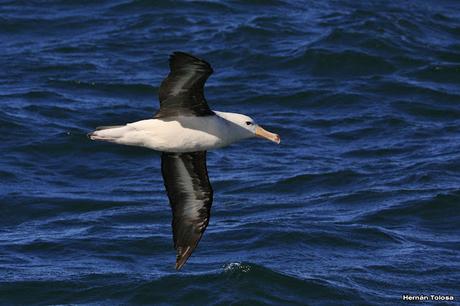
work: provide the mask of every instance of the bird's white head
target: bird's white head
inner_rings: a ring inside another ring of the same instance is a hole
[[[269,132],[257,124],[253,119],[248,116],[241,114],[234,113],[220,112],[214,111],[217,115],[225,119],[230,122],[233,126],[232,131],[238,139],[242,139],[249,138],[257,136],[258,137],[264,138],[279,144],[281,140],[279,135]]]

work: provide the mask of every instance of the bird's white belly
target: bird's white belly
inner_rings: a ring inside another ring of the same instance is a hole
[[[152,119],[135,122],[127,125],[128,131],[116,142],[122,144],[141,146],[159,151],[172,152],[190,152],[208,150],[218,148],[228,144],[225,132],[225,124],[223,120],[216,116],[209,116],[207,117],[183,117],[176,120],[170,120]]]

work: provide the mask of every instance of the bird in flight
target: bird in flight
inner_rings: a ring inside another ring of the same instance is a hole
[[[161,161],[161,169],[173,216],[172,224],[174,247],[177,251],[176,270],[181,269],[197,246],[209,222],[211,205],[213,200],[213,190],[209,181],[206,163],[206,151],[223,147],[240,140],[258,136],[280,144],[280,137],[276,134],[266,131],[251,118],[242,114],[214,111],[210,109],[204,96],[204,83],[214,71],[208,62],[183,52],[174,52],[169,59],[170,73],[163,81],[159,89],[160,108],[152,118],[118,126],[103,126],[88,134],[90,140],[105,141],[120,144],[144,147],[162,152]]]

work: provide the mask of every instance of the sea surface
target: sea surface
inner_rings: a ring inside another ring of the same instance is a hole
[[[226,1],[63,1],[0,1],[0,305],[406,305],[401,295],[453,295],[454,302],[427,302],[438,305],[460,304],[460,5],[459,1],[333,1],[230,0]],[[114,125],[150,118],[158,107],[158,85],[168,73],[168,56],[174,51],[186,51],[208,60],[216,71],[207,82],[206,97],[212,109],[248,114],[267,129],[281,134],[280,146],[257,138],[208,153],[208,169],[215,193],[211,220],[203,239],[183,270],[176,272],[171,230],[171,214],[160,170],[160,153],[151,150],[90,141],[85,135],[99,125]]]

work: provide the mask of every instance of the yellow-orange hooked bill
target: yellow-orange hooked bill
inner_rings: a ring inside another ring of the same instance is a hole
[[[256,133],[255,131],[256,136],[267,139],[276,143],[279,144],[281,140],[279,135],[277,134],[272,133],[266,130],[259,126],[256,127]]]

